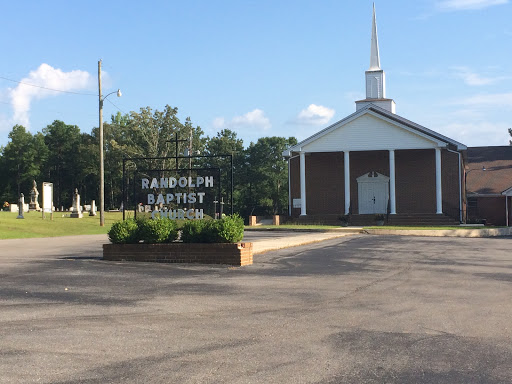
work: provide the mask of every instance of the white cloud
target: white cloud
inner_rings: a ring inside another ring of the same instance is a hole
[[[482,106],[501,107],[503,106],[508,107],[512,107],[512,93],[503,93],[499,94],[485,94],[475,95],[455,102],[452,104],[471,106],[477,107],[478,106]]]
[[[507,80],[511,78],[510,76],[498,76],[494,77],[484,76],[480,74],[473,72],[470,68],[463,66],[458,66],[451,68],[456,71],[455,76],[462,79],[467,85],[474,86],[480,86],[492,84],[503,80]],[[494,69],[495,70],[500,68],[497,67],[491,68],[491,70]]]
[[[214,128],[219,129],[234,129],[232,130],[241,129],[253,129],[261,131],[266,131],[271,128],[271,124],[269,119],[265,116],[263,111],[259,109],[255,109],[243,115],[233,117],[230,121],[226,121],[224,117],[218,117],[213,120],[213,124]]]
[[[497,5],[507,4],[510,1],[506,0],[443,0],[437,2],[437,7],[442,10],[447,11],[471,10],[475,10],[482,9]]]
[[[467,67],[455,67],[453,68],[456,72],[455,76],[461,78],[467,85],[474,86],[480,86],[492,84],[507,78],[505,77],[485,77],[477,73],[473,72]]]
[[[335,110],[319,105],[311,104],[305,109],[300,112],[295,120],[295,123],[306,125],[324,125],[328,123],[335,114]]]
[[[446,125],[437,127],[436,131],[441,132],[445,135],[454,139],[468,146],[508,145],[510,137],[508,133],[509,124],[501,122],[464,122],[460,123],[450,123]]]
[[[29,127],[29,115],[31,104],[33,100],[46,98],[62,94],[45,88],[49,88],[68,92],[86,89],[91,89],[94,85],[94,78],[88,72],[77,70],[67,72],[54,68],[47,64],[43,63],[38,69],[29,73],[28,77],[21,80],[17,87],[10,91],[10,97],[13,110],[13,122]],[[36,85],[31,86],[26,84]]]
[[[226,125],[225,119],[222,117],[218,117],[213,120],[213,127],[216,129],[223,129]]]
[[[354,101],[365,99],[365,95],[363,92],[357,91],[348,91],[350,92],[345,92],[343,96],[344,96],[345,99],[351,102],[356,102]]]

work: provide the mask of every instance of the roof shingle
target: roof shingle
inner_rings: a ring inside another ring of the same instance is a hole
[[[512,146],[491,146],[487,147],[469,147],[467,152],[468,156],[467,179],[467,189],[468,193],[488,194],[500,194],[504,191],[512,187]],[[481,169],[485,167],[485,172]]]

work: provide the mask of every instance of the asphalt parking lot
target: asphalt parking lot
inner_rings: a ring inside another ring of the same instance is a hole
[[[255,256],[255,264],[247,267],[110,262],[100,260],[103,237],[94,236],[60,239],[0,240],[0,383],[508,383],[512,382],[512,238],[478,239],[353,235],[308,245],[268,252]]]

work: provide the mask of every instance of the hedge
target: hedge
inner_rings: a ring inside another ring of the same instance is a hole
[[[155,220],[147,219],[139,220],[129,219],[114,223],[108,233],[109,238],[111,242],[116,244],[129,243],[138,243],[142,242],[147,244],[172,242],[177,240],[179,233],[176,221],[165,218],[153,219]],[[244,228],[243,219],[237,214],[218,220],[187,220],[183,225],[181,232],[181,240],[186,243],[235,243],[243,240]]]

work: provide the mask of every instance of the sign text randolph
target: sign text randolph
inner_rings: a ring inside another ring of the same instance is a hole
[[[160,210],[156,207],[171,203],[180,204],[204,204],[205,192],[190,192],[195,188],[213,188],[214,180],[213,176],[197,177],[170,177],[154,178],[150,179],[146,178],[141,179],[142,190],[153,190],[157,189],[164,190],[171,190],[173,193],[156,193],[147,193],[147,205],[155,205],[155,209],[152,212],[152,217],[154,220],[158,216],[173,219],[202,219],[204,214],[202,209],[190,209],[186,210],[180,209],[176,209],[170,210],[165,207]],[[176,192],[175,189],[178,188],[188,188],[189,192]]]

